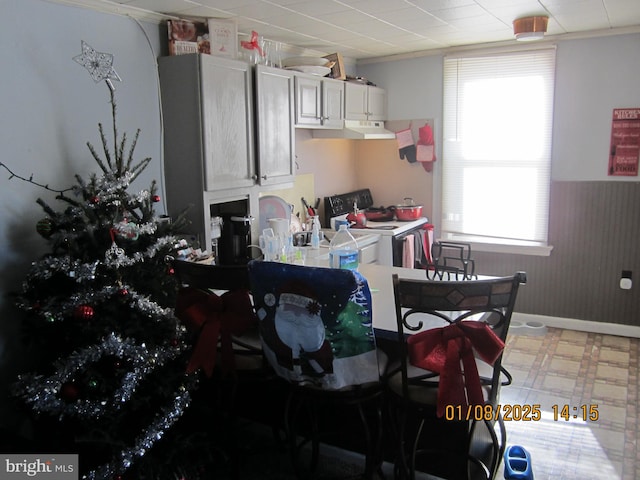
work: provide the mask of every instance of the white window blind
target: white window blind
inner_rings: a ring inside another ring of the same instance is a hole
[[[442,189],[442,238],[477,238],[481,241],[516,244],[533,242],[539,244],[547,244],[549,195],[555,65],[555,48],[455,58],[447,57],[444,63],[444,99]]]

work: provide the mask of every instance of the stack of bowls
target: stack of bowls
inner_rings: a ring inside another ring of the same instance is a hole
[[[291,57],[282,60],[282,64],[283,68],[318,76],[326,76],[331,72],[330,63],[327,59],[321,57],[299,56]]]

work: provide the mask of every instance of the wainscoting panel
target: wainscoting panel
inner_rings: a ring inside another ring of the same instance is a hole
[[[477,272],[499,275],[510,274],[518,270],[527,271],[528,283],[520,292],[516,310],[525,313],[609,323],[640,326],[640,182],[612,181],[608,182],[553,182],[551,187],[550,206],[549,241],[554,248],[549,257],[542,257],[474,252]],[[622,290],[619,285],[622,270],[632,270],[633,286],[631,290]]]

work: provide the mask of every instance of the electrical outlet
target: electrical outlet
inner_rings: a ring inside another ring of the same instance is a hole
[[[620,288],[623,289],[628,290],[632,288],[632,271],[628,270],[623,270],[621,274],[620,284]]]

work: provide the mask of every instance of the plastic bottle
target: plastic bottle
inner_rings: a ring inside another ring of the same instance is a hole
[[[343,224],[339,229],[330,242],[329,257],[330,268],[357,270],[359,261],[359,251],[357,243],[352,234],[348,231],[347,226]]]
[[[319,235],[319,226],[317,221],[317,217],[314,217],[312,228],[311,237],[311,248],[314,249],[319,249],[319,244],[320,240]]]

